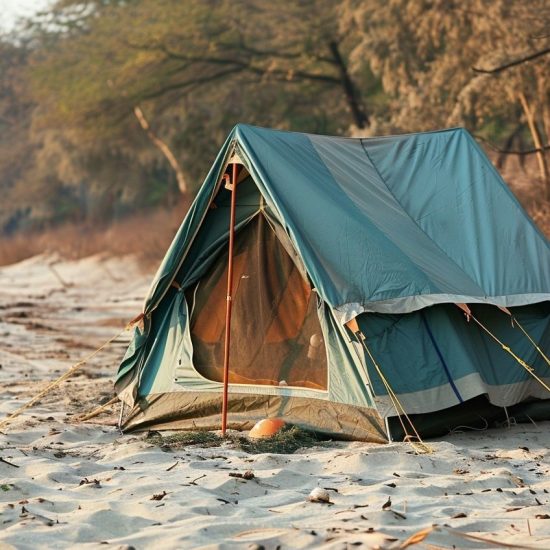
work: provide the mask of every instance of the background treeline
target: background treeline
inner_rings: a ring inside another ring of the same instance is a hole
[[[66,222],[95,226],[122,219],[134,212],[150,213],[159,222],[158,210],[192,198],[229,130],[238,122],[325,134],[364,135],[426,130],[462,124],[475,134],[542,224],[547,220],[550,191],[550,85],[550,5],[548,0],[277,0],[59,0],[17,32],[0,39],[0,236],[47,229]]]

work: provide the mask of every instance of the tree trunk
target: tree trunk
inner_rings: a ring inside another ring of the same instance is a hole
[[[541,135],[536,123],[535,116],[524,93],[520,92],[518,96],[527,120],[535,148],[538,149],[536,154],[542,181],[544,185],[546,200],[550,201],[550,176]]]
[[[182,194],[186,194],[188,190],[187,182],[179,164],[175,156],[166,143],[162,140],[152,131],[148,122],[139,106],[135,106],[133,111],[142,128],[152,142],[161,152],[165,157],[174,171],[176,175],[177,182],[179,190]]]
[[[356,126],[360,129],[368,127],[370,123],[369,118],[362,104],[357,90],[351,78],[345,62],[341,55],[337,41],[331,41],[329,44],[329,48],[335,64],[338,68],[340,74],[340,78],[346,97],[349,106]]]

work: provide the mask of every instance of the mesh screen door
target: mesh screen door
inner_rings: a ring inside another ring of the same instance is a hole
[[[235,384],[286,385],[323,390],[327,389],[327,363],[325,346],[317,312],[316,296],[276,237],[263,215],[259,215],[236,235],[234,258],[234,295],[232,309],[229,383]],[[194,298],[191,316],[191,331],[194,367],[205,378],[219,382],[223,381],[223,356],[225,321],[228,252],[226,251],[192,291]]]

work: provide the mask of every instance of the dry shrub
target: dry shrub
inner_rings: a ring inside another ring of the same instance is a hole
[[[531,216],[535,222],[548,239],[550,239],[550,203],[546,202],[544,203],[534,204],[528,209]]]
[[[530,157],[522,160],[521,158],[512,156],[508,158],[505,164],[500,170],[504,179],[525,209],[547,238],[550,238],[550,203],[544,200],[545,192],[543,183],[538,173],[538,167],[535,155],[531,155]],[[492,160],[496,161],[496,154],[488,154]]]
[[[76,259],[99,253],[107,253],[116,256],[134,254],[147,267],[153,267],[161,261],[185,214],[186,208],[180,206],[170,210],[162,209],[133,215],[107,226],[71,223],[61,225],[44,231],[20,233],[11,237],[0,239],[0,265],[8,265],[42,253],[56,252],[66,259]]]

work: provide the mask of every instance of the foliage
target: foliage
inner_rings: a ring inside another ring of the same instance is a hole
[[[94,222],[121,218],[131,211],[173,204],[184,186],[195,192],[225,137],[235,123],[242,122],[308,132],[350,135],[426,130],[460,123],[500,150],[537,151],[532,181],[545,184],[550,194],[547,148],[550,135],[550,55],[543,55],[502,69],[498,68],[550,48],[550,8],[545,0],[467,0],[459,1],[435,0],[310,0],[269,3],[259,0],[57,0],[47,11],[37,17],[16,37],[0,37],[0,190],[5,197],[0,206],[0,234],[28,228],[40,228],[66,220]],[[499,163],[510,157],[500,154]]]
[[[342,25],[358,27],[361,38],[351,53],[352,67],[359,72],[367,56],[373,71],[382,81],[383,87],[390,96],[390,107],[370,131],[415,131],[447,126],[464,125],[485,139],[503,141],[505,149],[541,148],[550,142],[550,85],[548,79],[550,68],[550,6],[546,0],[527,2],[501,0],[421,1],[393,0],[387,4],[378,1],[346,0],[343,12]],[[538,155],[540,176],[546,187],[546,198],[550,201],[550,177],[545,153]],[[502,67],[537,52],[547,52],[530,62],[524,62],[493,72],[494,68]]]

